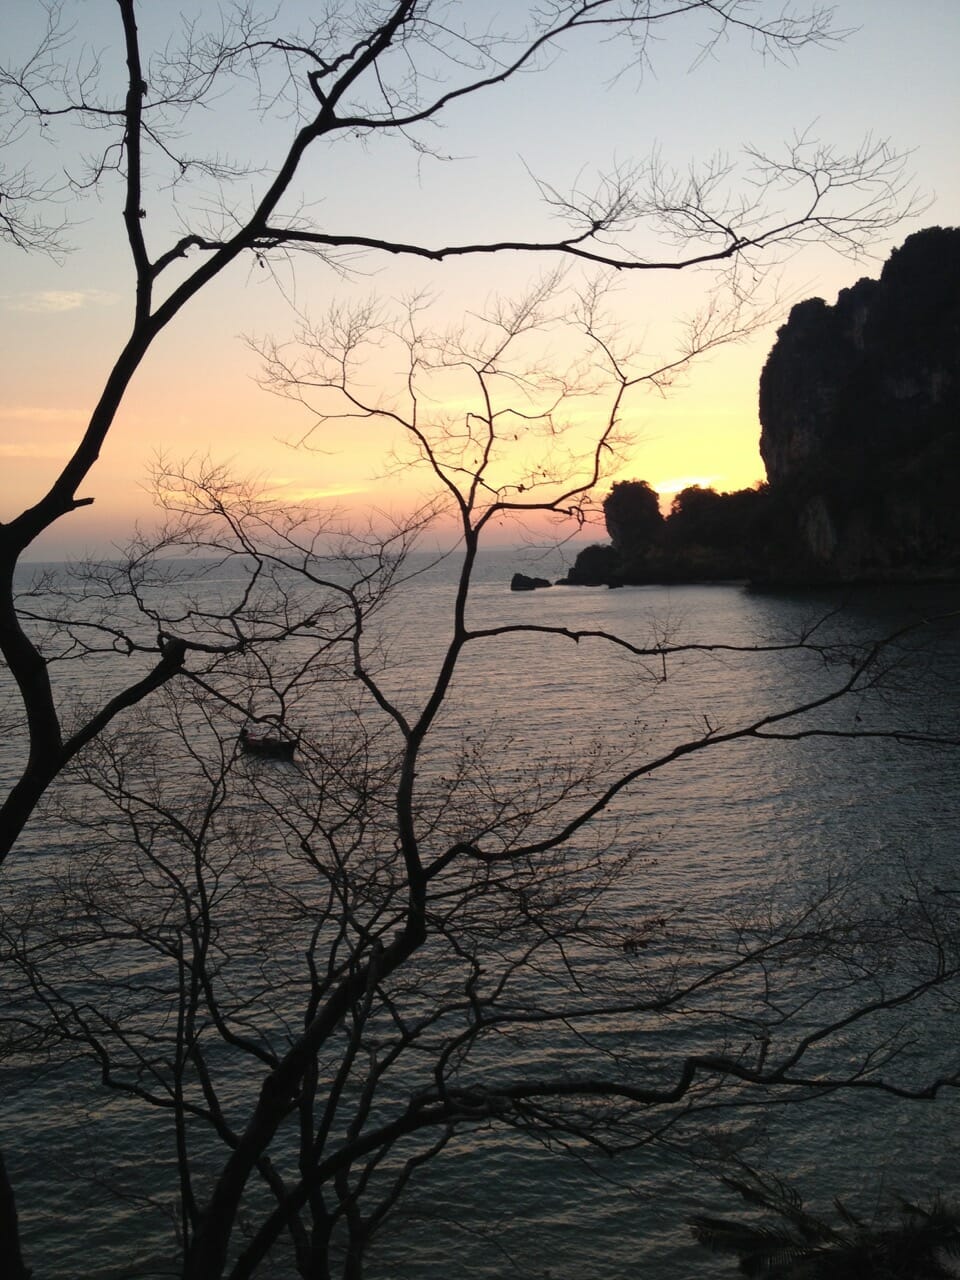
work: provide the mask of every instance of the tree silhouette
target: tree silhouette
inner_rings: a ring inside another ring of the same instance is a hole
[[[46,492],[24,495],[22,508],[0,526],[0,648],[18,700],[16,776],[0,809],[0,859],[6,859],[55,781],[124,724],[170,686],[189,693],[238,661],[257,690],[269,690],[273,720],[280,725],[295,687],[296,645],[307,637],[322,653],[348,654],[393,579],[389,537],[368,548],[376,564],[372,572],[354,543],[346,552],[346,581],[317,567],[318,532],[303,514],[280,514],[234,486],[225,503],[223,479],[210,472],[185,491],[189,530],[170,535],[210,547],[197,521],[226,518],[232,555],[250,555],[251,577],[213,618],[195,597],[172,617],[153,607],[151,589],[171,584],[171,571],[136,550],[120,565],[90,567],[79,594],[50,579],[19,595],[15,574],[19,561],[40,535],[95,499],[85,489],[135,376],[161,336],[214,281],[243,261],[264,266],[303,251],[343,272],[360,254],[440,262],[459,257],[507,253],[640,274],[750,261],[751,273],[777,250],[815,237],[854,252],[898,219],[909,202],[900,158],[883,142],[867,142],[848,155],[800,137],[779,158],[749,151],[741,193],[732,195],[724,164],[675,175],[658,162],[603,174],[592,190],[538,184],[549,212],[563,221],[556,234],[444,243],[398,235],[392,224],[371,235],[330,224],[306,178],[306,162],[334,143],[362,151],[371,137],[393,136],[430,152],[430,126],[526,72],[542,72],[569,46],[600,33],[622,50],[621,65],[646,57],[651,37],[686,19],[700,20],[707,48],[741,35],[769,54],[789,54],[829,37],[825,10],[764,12],[745,0],[695,0],[672,11],[620,0],[563,0],[561,4],[509,6],[509,26],[494,29],[475,5],[406,0],[340,7],[291,29],[285,6],[264,11],[244,2],[218,11],[209,30],[164,6],[148,6],[117,0],[114,51],[90,50],[67,2],[36,5],[41,29],[34,46],[17,56],[12,37],[0,63],[0,111],[5,163],[0,179],[0,239],[8,251],[64,252],[62,217],[88,197],[114,203],[133,273],[131,320],[72,452]],[[208,1280],[222,1272],[249,1177],[262,1177],[273,1196],[284,1196],[270,1180],[268,1147],[315,1065],[318,1045],[346,1026],[373,987],[420,951],[426,936],[427,882],[414,823],[418,752],[442,705],[465,637],[464,609],[480,525],[469,516],[487,473],[425,450],[463,519],[469,559],[458,595],[456,643],[427,704],[411,722],[379,700],[404,740],[394,813],[404,878],[403,909],[382,936],[365,935],[293,1046],[269,1062],[247,1126],[227,1133],[228,1154],[190,1240],[187,1275]],[[692,323],[679,364],[743,329],[743,282],[735,273],[726,309],[712,301]],[[25,1280],[12,1194],[0,1164],[0,1251],[14,1280]],[[610,332],[591,330],[606,350],[616,399],[595,457],[606,456],[620,403],[634,384]],[[76,703],[70,660],[96,654],[109,691],[93,706]],[[282,139],[273,155],[261,155],[256,141],[235,161],[239,118],[272,121]],[[524,478],[498,479],[492,513],[519,509]],[[281,589],[288,567],[278,545],[295,554],[305,592],[294,601]],[[601,469],[590,464],[584,479],[559,490],[574,507]],[[675,367],[668,361],[644,375],[664,386]],[[281,677],[267,660],[290,640]],[[456,469],[476,486],[465,495],[451,482]],[[361,663],[362,684],[377,702],[377,686]],[[315,1171],[305,1175],[297,1195],[313,1195]],[[468,1111],[486,1103],[461,1094],[455,1104]],[[346,167],[327,166],[328,181],[341,184]],[[651,256],[647,229],[658,235],[664,251]],[[213,136],[209,153],[195,151],[193,139]],[[119,616],[120,601],[134,609],[135,624]],[[259,714],[234,692],[234,710]],[[196,1206],[185,1187],[185,1222]]]
[[[739,199],[725,193],[727,170],[715,163],[699,173],[671,174],[658,162],[639,173],[626,168],[600,178],[596,191],[563,192],[542,181],[539,190],[566,227],[558,237],[434,245],[319,226],[300,192],[303,164],[326,142],[393,134],[431,151],[422,131],[467,99],[483,98],[519,74],[542,69],[544,58],[599,31],[620,43],[625,62],[644,56],[652,32],[687,16],[704,20],[707,47],[740,33],[768,54],[791,54],[830,35],[826,12],[757,14],[751,2],[697,0],[667,15],[623,0],[569,0],[545,10],[534,4],[516,7],[510,29],[494,31],[464,3],[447,22],[436,21],[434,0],[400,0],[289,30],[278,15],[244,4],[225,12],[211,30],[177,19],[147,48],[140,31],[137,0],[118,0],[120,47],[108,72],[109,56],[75,47],[67,2],[42,6],[42,30],[35,48],[0,65],[0,105],[8,148],[41,134],[47,146],[24,167],[10,165],[3,192],[0,237],[16,248],[55,248],[65,205],[116,190],[136,285],[132,321],[80,440],[53,484],[0,527],[0,649],[22,697],[29,744],[20,775],[0,810],[0,859],[6,856],[46,789],[68,761],[112,720],[180,672],[187,656],[175,638],[157,637],[152,669],[66,733],[46,664],[19,623],[13,583],[17,562],[40,534],[94,498],[81,495],[134,376],[158,337],[209,284],[243,258],[265,263],[275,254],[310,253],[338,267],[358,252],[440,261],[471,255],[518,253],[640,273],[723,263],[816,236],[853,252],[900,217],[907,202],[901,157],[873,139],[848,156],[806,138],[796,139],[782,159],[750,151],[748,178]],[[235,142],[236,92],[253,111],[281,122],[286,141],[269,161],[223,159]],[[193,151],[189,142],[198,116],[220,129],[212,156]],[[632,240],[646,223],[664,237],[671,249],[654,260]],[[692,327],[691,344],[709,350],[717,324],[712,304]],[[35,166],[46,155],[56,156],[49,176],[34,176]],[[69,162],[57,146],[60,130],[64,149],[81,142]],[[670,380],[669,364],[657,376],[660,384]]]
[[[895,1212],[869,1220],[854,1213],[837,1198],[834,1202],[836,1217],[834,1222],[805,1210],[798,1192],[782,1181],[747,1169],[741,1178],[724,1178],[723,1183],[742,1197],[750,1206],[768,1216],[766,1221],[744,1221],[698,1215],[690,1220],[695,1240],[715,1251],[737,1255],[742,1274],[774,1280],[950,1280],[957,1272],[950,1259],[960,1259],[960,1211],[938,1198],[928,1207],[900,1199]],[[780,1220],[780,1225],[769,1223],[770,1216]]]
[[[389,417],[410,457],[460,522],[460,553],[435,635],[414,607],[402,624],[389,611],[409,581],[409,526],[388,539],[342,533],[333,558],[319,526],[212,467],[162,468],[155,483],[169,520],[156,542],[142,535],[122,563],[85,567],[75,590],[43,591],[29,601],[40,642],[59,659],[137,648],[143,635],[178,633],[192,654],[184,675],[76,754],[50,803],[71,855],[37,881],[15,883],[0,908],[3,1001],[28,1063],[44,1054],[72,1070],[80,1099],[113,1091],[134,1128],[161,1134],[158,1176],[177,1215],[169,1250],[189,1280],[251,1276],[271,1265],[304,1276],[361,1276],[366,1255],[418,1173],[441,1152],[500,1133],[612,1156],[654,1143],[684,1120],[761,1097],[798,1105],[839,1089],[932,1099],[957,1083],[952,1063],[932,1064],[905,1082],[894,1066],[922,1001],[950,997],[960,974],[960,942],[954,905],[915,880],[864,895],[862,884],[817,883],[802,901],[763,905],[708,930],[641,894],[645,853],[602,822],[619,799],[671,769],[756,742],[867,739],[941,746],[956,740],[891,722],[872,732],[855,717],[885,686],[887,646],[836,641],[818,629],[761,643],[682,642],[654,622],[647,637],[488,616],[475,608],[474,569],[485,530],[513,512],[562,510],[593,488],[606,448],[602,429],[579,477],[570,477],[554,378],[530,352],[531,317],[570,342],[571,297],[476,316],[466,332],[432,331],[422,311],[349,323],[342,308],[286,345],[266,344],[268,384],[305,402],[311,424],[354,431],[357,417]],[[552,671],[617,656],[621,702],[644,704],[680,672],[721,659],[731,681],[775,657],[780,680],[730,719],[629,729],[585,746],[579,733],[549,749],[528,708],[481,700],[468,728],[458,698],[475,654],[494,649],[506,670],[523,650]],[[241,730],[252,721],[294,734],[295,760],[257,759],[242,749]],[[371,387],[358,354],[369,342],[389,354],[394,381]],[[518,414],[555,452],[533,449],[518,477],[513,423]],[[411,644],[421,677],[412,683],[390,653]],[[455,374],[454,409],[434,393]],[[581,322],[585,350],[609,357]],[[616,428],[614,382],[604,430]],[[632,878],[639,890],[628,911],[623,887]],[[687,1033],[662,1045],[664,1025]]]
[[[663,520],[660,512],[658,495],[646,481],[632,481],[616,482],[603,502],[604,518],[614,549],[626,559],[657,544],[663,532]]]

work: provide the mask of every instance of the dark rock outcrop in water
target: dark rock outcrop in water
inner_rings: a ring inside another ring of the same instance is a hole
[[[578,553],[575,560],[566,577],[562,581],[563,585],[580,586],[609,586],[622,582],[620,555],[613,546],[596,544],[586,547]]]
[[[805,581],[897,581],[960,576],[960,229],[929,228],[912,236],[887,261],[878,280],[864,279],[840,294],[834,307],[815,297],[794,307],[771,351],[760,379],[761,448],[781,537],[768,572],[771,578]]]
[[[768,486],[724,495],[693,487],[679,494],[667,519],[660,518],[654,492],[640,480],[615,485],[603,506],[612,546],[586,548],[566,581],[582,585],[697,581],[742,578],[773,583],[894,582],[960,578],[960,229],[934,228],[913,235],[888,259],[878,279],[863,279],[841,292],[834,306],[816,297],[794,306],[769,355],[760,380],[761,451],[768,474]]]
[[[531,577],[518,572],[512,576],[510,587],[511,591],[519,592],[528,591],[551,587],[552,583],[548,580],[537,577]]]

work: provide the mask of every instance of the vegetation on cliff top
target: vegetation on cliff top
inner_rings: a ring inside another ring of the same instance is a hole
[[[676,495],[666,518],[660,512],[658,496],[646,481],[626,481],[615,484],[602,504],[611,546],[590,546],[580,553],[566,581],[573,585],[620,585],[697,580],[710,581],[750,578],[763,572],[775,534],[770,496],[766,485],[722,494],[700,486],[689,486]]]

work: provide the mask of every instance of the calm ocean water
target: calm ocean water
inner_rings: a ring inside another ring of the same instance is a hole
[[[960,1109],[953,1094],[928,1104],[839,1093],[810,1104],[707,1113],[657,1144],[613,1160],[482,1129],[455,1143],[413,1181],[403,1207],[370,1254],[372,1280],[462,1276],[616,1280],[639,1274],[659,1280],[736,1270],[691,1245],[684,1221],[693,1211],[738,1212],[714,1178],[716,1152],[738,1143],[752,1162],[787,1176],[815,1203],[839,1195],[869,1211],[883,1189],[921,1198],[960,1187],[960,1153],[954,1140]],[[741,742],[691,755],[643,779],[617,800],[599,825],[615,847],[642,850],[643,865],[607,895],[607,909],[630,914],[681,912],[690,936],[705,936],[753,899],[801,902],[834,878],[894,888],[914,871],[942,888],[959,888],[960,753],[874,740],[810,739],[792,742]],[[722,731],[807,700],[844,677],[842,663],[782,653],[692,652],[670,660],[664,682],[659,662],[643,664],[597,640],[521,635],[479,641],[461,665],[424,764],[425,780],[443,775],[465,735],[484,752],[494,781],[521,778],[542,761],[603,762],[608,751],[653,757],[710,729]],[[28,1254],[38,1277],[144,1277],[176,1274],[170,1247],[171,1157],[157,1116],[144,1125],[139,1111],[95,1085],[79,1095],[73,1080],[89,1066],[30,1071],[0,1061],[0,1138],[19,1193]],[[754,594],[738,586],[598,590],[559,588],[518,595],[507,590],[513,569],[555,577],[560,563],[499,551],[480,560],[469,618],[475,628],[529,624],[614,632],[633,641],[736,645],[779,642],[824,619],[817,634],[838,645],[892,632],[908,621],[958,607],[960,593],[943,588],[865,589],[847,593]],[[960,726],[960,645],[956,632],[940,626],[909,640],[883,699],[858,698],[820,720],[839,729],[907,726],[956,735]],[[379,618],[386,641],[384,685],[403,708],[416,711],[449,634],[454,561],[410,580]],[[732,1006],[709,1010],[697,1027],[651,1020],[642,1050],[650,1064],[669,1064],[703,1041],[720,1049]],[[900,1068],[907,1074],[955,1059],[956,1027],[931,1008]],[[14,898],[56,854],[56,828],[37,827],[5,873]],[[101,691],[110,679],[103,664],[73,662],[64,669],[70,697]],[[19,748],[14,736],[0,744],[0,770],[9,776]],[[552,1065],[576,1071],[578,1054],[567,1044]]]

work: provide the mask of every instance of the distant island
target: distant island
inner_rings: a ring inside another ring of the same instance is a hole
[[[641,479],[615,484],[602,505],[610,543],[581,550],[565,582],[571,585],[626,585],[732,580],[788,584],[960,580],[960,229],[932,227],[910,236],[887,260],[878,279],[865,278],[840,293],[834,306],[817,297],[795,305],[778,334],[759,380],[760,449],[769,482],[756,488],[721,494],[695,485],[678,493],[664,518],[656,492]]]

